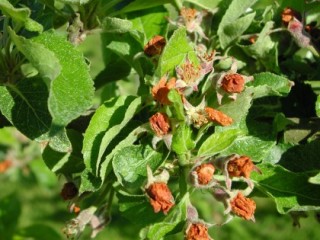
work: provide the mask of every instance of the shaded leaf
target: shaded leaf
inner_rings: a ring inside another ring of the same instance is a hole
[[[35,21],[30,18],[31,12],[32,11],[28,8],[15,8],[9,1],[5,0],[1,0],[0,5],[0,10],[6,15],[10,17],[16,22],[20,24],[23,24],[26,29],[30,31],[37,32],[41,32],[44,30],[43,29],[42,25]]]
[[[292,211],[302,211],[315,210],[320,209],[320,186],[311,184],[308,182],[309,176],[304,173],[294,173],[287,170],[278,165],[261,164],[257,166],[262,172],[262,174],[258,174],[253,172],[251,178],[256,182],[255,186],[260,190],[270,196],[275,201],[278,212],[283,214]]]
[[[47,108],[48,90],[46,85],[40,78],[27,78],[20,81],[15,85],[0,86],[0,109],[2,113],[15,127],[29,138],[34,139],[41,137],[44,134],[48,132],[51,124],[51,117]]]
[[[17,235],[22,238],[23,237],[24,238],[38,240],[43,239],[44,235],[46,239],[47,240],[61,240],[63,239],[58,232],[51,227],[46,225],[40,224],[35,224],[21,229],[20,229]]]
[[[171,1],[169,0],[158,0],[148,1],[140,0],[137,0],[133,1],[127,5],[118,12],[116,14],[131,12],[141,10],[150,8],[163,5],[167,3],[171,3]]]
[[[168,98],[172,103],[173,107],[175,111],[175,117],[179,120],[183,121],[185,118],[183,103],[180,94],[176,91],[178,90],[173,89],[171,90],[170,90],[168,94]]]

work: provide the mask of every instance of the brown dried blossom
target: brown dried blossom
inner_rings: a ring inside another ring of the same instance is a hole
[[[203,185],[207,185],[213,178],[213,176],[215,169],[213,165],[214,164],[208,163],[204,163],[197,167],[196,168],[195,170],[197,174],[198,182],[199,184]]]
[[[243,91],[244,89],[245,83],[245,79],[239,74],[235,73],[233,74],[226,74],[223,78],[221,84],[221,88],[225,91],[229,93],[239,93]]]
[[[69,200],[72,199],[78,195],[78,189],[74,183],[72,182],[68,182],[66,183],[65,183],[60,193],[61,197],[65,200]]]
[[[230,177],[241,177],[250,178],[250,175],[253,170],[257,170],[256,166],[253,163],[249,157],[245,156],[241,156],[238,158],[236,158],[229,161],[227,165],[227,170]]]
[[[185,238],[187,240],[209,240],[211,239],[208,233],[208,227],[205,225],[201,223],[193,223],[188,227]]]
[[[256,204],[252,199],[244,197],[244,196],[240,191],[236,196],[236,197],[232,199],[230,203],[231,207],[231,211],[236,215],[246,220],[253,220],[254,222],[254,213],[256,208]]]
[[[153,208],[155,213],[157,213],[162,210],[164,214],[167,214],[170,209],[174,206],[174,199],[171,192],[166,183],[162,182],[154,182],[148,187],[146,191],[148,195],[150,200],[150,204],[151,204]]]
[[[213,122],[217,123],[223,126],[228,126],[232,124],[233,120],[228,116],[220,111],[214,109],[206,106],[205,111],[207,115],[209,120]]]
[[[152,88],[151,92],[154,99],[161,104],[166,105],[172,104],[168,98],[168,94],[171,89],[175,88],[176,80],[176,78],[171,78],[168,82],[166,75],[159,80],[158,84],[157,84]]]
[[[170,122],[168,117],[165,113],[161,113],[159,112],[155,114],[149,119],[150,125],[152,129],[156,134],[158,136],[163,136],[169,133],[171,129],[170,126]]]
[[[151,57],[156,55],[160,55],[162,52],[166,44],[166,42],[165,38],[159,35],[156,35],[150,40],[149,41],[144,47],[144,52],[147,56]]]

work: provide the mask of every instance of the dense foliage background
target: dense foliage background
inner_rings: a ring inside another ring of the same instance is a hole
[[[92,231],[90,226],[70,234],[70,221],[80,215],[72,203],[81,211],[94,207],[94,211],[89,217],[98,216],[104,227],[95,239],[182,239],[190,219],[187,209],[191,204],[197,208],[200,222],[213,223],[217,220],[215,213],[223,212],[223,205],[214,199],[211,191],[214,186],[200,187],[187,181],[189,172],[200,162],[215,163],[216,158],[236,154],[249,156],[263,174],[252,173],[251,180],[254,184],[254,189],[249,188],[243,178],[233,180],[231,192],[251,189],[249,197],[256,201],[255,223],[236,217],[228,224],[208,228],[213,239],[316,239],[320,236],[318,211],[320,206],[320,142],[319,138],[320,122],[320,63],[319,59],[320,39],[320,1],[270,0],[155,0],[151,1],[139,0],[0,0],[0,226],[0,239],[65,239],[67,235],[88,239]],[[169,186],[175,199],[175,205],[168,214],[154,213],[146,193],[147,165],[155,175],[166,169],[170,174]],[[202,69],[204,63],[213,67],[191,86],[169,89],[169,105],[157,103],[150,92],[163,76],[174,77],[181,81],[180,71],[189,60],[194,69]],[[206,106],[214,108],[232,118],[233,122],[229,127],[215,121],[199,127],[186,106],[185,98],[194,106],[199,105],[204,97]],[[246,88],[236,95],[236,100],[228,98],[228,93],[220,91],[216,82],[221,74],[234,73],[235,67],[237,73],[255,80],[246,82]],[[172,140],[158,135],[148,118],[158,112],[166,113],[170,119]],[[156,35],[164,37],[166,44],[154,57],[144,53],[146,44]],[[73,199],[64,201],[60,195],[65,182],[73,182],[79,191]],[[214,61],[202,62],[198,47],[202,43],[208,55],[215,50]],[[198,15],[187,17],[192,23],[182,19],[182,9],[195,9]],[[222,171],[217,170],[214,176],[222,187],[227,189]],[[288,23],[284,10],[292,9]],[[225,94],[220,105],[218,92]]]

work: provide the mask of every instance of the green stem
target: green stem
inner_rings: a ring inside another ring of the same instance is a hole
[[[188,186],[187,181],[188,183],[189,174],[190,170],[189,167],[185,166],[184,167],[180,167],[179,181],[180,197],[182,198],[188,191]]]

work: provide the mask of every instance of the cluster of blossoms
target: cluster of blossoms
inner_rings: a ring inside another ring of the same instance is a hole
[[[193,61],[187,56],[182,64],[176,67],[174,76],[165,75],[160,78],[156,84],[152,86],[151,93],[155,102],[156,113],[149,118],[150,127],[154,134],[153,148],[159,141],[163,140],[168,149],[171,150],[172,138],[181,121],[194,129],[199,129],[211,123],[218,126],[229,126],[233,124],[233,119],[224,113],[207,105],[204,97],[199,105],[194,106],[189,102],[194,92],[199,92],[198,87],[204,78],[212,82],[211,90],[216,92],[218,105],[222,104],[223,96],[228,96],[231,100],[236,100],[238,94],[244,91],[246,83],[254,79],[237,73],[237,63],[233,61],[230,71],[217,74],[214,71],[213,64],[215,60],[215,51],[208,51],[204,44],[195,42],[195,50],[199,62]],[[213,197],[225,205],[225,213],[230,219],[234,216],[238,216],[246,220],[254,220],[256,205],[252,199],[246,197],[250,192],[232,189],[232,180],[235,178],[244,180],[252,191],[254,186],[250,178],[251,171],[261,172],[248,156],[233,155],[219,158],[210,157],[203,160],[199,157],[190,158],[189,165],[189,178],[185,180],[195,189],[206,189],[212,192]],[[145,192],[155,213],[162,211],[166,215],[175,204],[174,197],[167,184],[169,177],[168,171],[163,171],[160,175],[154,176],[148,167],[148,182],[145,187]],[[190,205],[188,211],[185,236],[186,240],[199,239],[211,239],[208,233],[208,228],[213,224],[206,223],[198,217],[197,209]],[[206,39],[205,35],[200,25],[204,14],[194,9],[183,8],[177,21],[169,20],[171,24],[178,26],[185,26],[189,33],[195,33]],[[147,43],[144,49],[146,55],[152,57],[160,55],[165,47],[166,41],[163,36],[156,36]],[[171,91],[175,91],[176,95],[180,96],[185,116],[185,121],[175,119],[171,111],[167,111],[173,104],[170,99],[169,95]],[[215,174],[225,175],[225,181],[215,179]],[[198,158],[197,162],[190,160]]]

